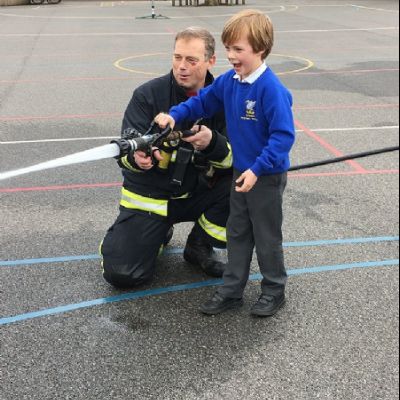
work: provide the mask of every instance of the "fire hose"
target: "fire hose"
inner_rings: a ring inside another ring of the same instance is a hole
[[[149,133],[153,130],[155,123],[153,122],[147,132],[143,134],[133,129],[127,130],[121,139],[113,140],[110,144],[98,147],[88,150],[52,160],[29,167],[11,171],[0,173],[0,181],[14,177],[34,172],[70,165],[110,158],[120,159],[132,152],[143,151],[151,156],[154,147],[160,146],[164,143],[171,143],[176,145],[181,139],[195,135],[197,133],[189,130],[183,131],[173,131],[169,128],[155,134]],[[296,171],[351,160],[397,151],[399,150],[399,146],[394,146],[385,148],[373,150],[361,153],[347,155],[340,157],[299,165],[291,167],[289,171]]]
[[[320,166],[331,164],[357,159],[363,158],[375,155],[397,151],[399,151],[399,146],[392,146],[394,147],[389,147],[370,151],[359,153],[347,155],[340,157],[329,159],[311,163],[303,164],[291,167],[288,171],[294,171],[306,169],[313,168]]]

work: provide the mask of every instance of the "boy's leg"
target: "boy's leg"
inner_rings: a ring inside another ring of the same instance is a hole
[[[261,177],[252,191],[248,193],[249,210],[251,217],[256,245],[257,256],[261,273],[263,277],[262,286],[262,291],[263,295],[279,297],[284,294],[287,281],[287,274],[284,263],[283,242],[282,228],[283,218],[282,206],[283,204],[283,195],[287,182],[287,173]]]
[[[227,226],[227,232],[228,264],[223,278],[224,282],[223,286],[218,289],[218,293],[225,297],[241,299],[249,277],[250,267],[252,259],[255,244],[248,206],[247,198],[247,194],[237,193],[235,189],[235,182],[240,175],[239,171],[235,171],[231,192],[230,214]]]
[[[104,279],[116,287],[127,288],[143,284],[151,280],[154,274],[156,265],[156,260],[159,254],[160,250],[166,239],[170,226],[165,217],[152,216],[146,213],[137,211],[127,211],[122,208],[120,214],[114,224],[108,231],[101,246],[101,254],[103,258]]]

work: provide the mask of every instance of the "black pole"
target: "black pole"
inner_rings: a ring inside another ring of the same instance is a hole
[[[299,170],[312,168],[325,165],[342,162],[344,161],[362,158],[367,157],[374,155],[392,152],[399,151],[399,146],[394,147],[390,147],[371,151],[359,153],[331,159],[323,160],[322,161],[305,164],[294,166],[289,169],[289,171],[295,171]]]
[[[168,19],[170,18],[160,14],[156,14],[155,0],[151,0],[151,15],[144,16],[140,17],[136,17],[136,19]]]

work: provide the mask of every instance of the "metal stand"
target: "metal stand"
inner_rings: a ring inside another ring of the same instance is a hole
[[[154,0],[151,0],[151,5],[152,11],[151,15],[140,17],[135,18],[138,19],[169,19],[169,17],[159,14],[157,16],[155,8],[155,4]]]

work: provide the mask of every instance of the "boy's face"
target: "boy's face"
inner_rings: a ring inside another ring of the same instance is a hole
[[[243,79],[247,78],[261,66],[263,62],[262,56],[264,52],[255,53],[251,45],[248,40],[247,35],[243,35],[240,39],[230,44],[225,44],[227,55],[229,61],[233,66],[236,73]]]
[[[204,40],[200,39],[193,39],[187,40],[181,39],[176,42],[173,59],[173,74],[179,85],[187,91],[193,91],[197,92],[205,86],[205,82],[208,70],[214,66],[216,61],[215,56],[208,60],[206,56],[206,48]]]

